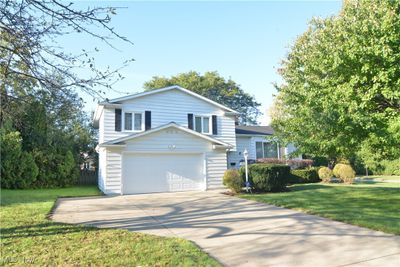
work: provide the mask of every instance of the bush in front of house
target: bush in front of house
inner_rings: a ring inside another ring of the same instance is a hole
[[[225,171],[223,178],[223,184],[228,187],[231,191],[235,193],[239,193],[241,190],[243,186],[243,181],[241,175],[238,170],[233,169],[229,169]]]
[[[333,173],[331,169],[327,167],[321,167],[318,171],[318,175],[320,179],[324,182],[330,182],[331,178],[333,177]]]
[[[261,158],[256,160],[257,163],[276,164],[283,164],[287,165],[291,167],[291,169],[302,169],[310,167],[313,165],[313,160],[307,159],[286,159],[268,158]]]
[[[294,183],[292,184],[299,183],[313,183],[320,182],[320,180],[318,174],[318,168],[316,167],[308,167],[310,168],[302,169],[294,169],[289,172],[291,172],[290,179],[290,183]]]
[[[257,163],[248,166],[248,174],[251,185],[256,191],[263,192],[277,192],[285,190],[290,178],[290,167],[286,165],[278,164],[269,164]],[[244,182],[245,180],[245,167],[244,166],[239,170]]]
[[[333,173],[335,177],[346,183],[352,183],[354,178],[355,178],[356,173],[352,167],[350,165],[346,164],[338,163],[340,164],[336,164],[333,170]]]

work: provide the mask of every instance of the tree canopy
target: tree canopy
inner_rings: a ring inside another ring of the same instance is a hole
[[[285,81],[277,86],[278,92],[271,112],[272,124],[278,137],[284,142],[293,142],[298,148],[300,153],[317,156],[326,156],[332,159],[341,157],[350,158],[358,154],[365,162],[372,157],[376,160],[400,158],[400,1],[376,1],[358,0],[356,1],[345,1],[342,9],[338,15],[326,18],[314,18],[310,23],[308,30],[299,37],[291,48],[289,54],[283,61],[279,72]]]
[[[18,102],[16,95],[20,97],[24,94],[14,94],[16,90],[22,90],[25,86],[15,86],[22,80],[31,84],[29,90],[44,90],[49,91],[62,90],[66,88],[87,93],[95,97],[102,97],[105,89],[112,89],[111,85],[122,78],[118,70],[133,60],[128,59],[116,68],[106,68],[102,69],[97,67],[94,54],[99,52],[98,48],[94,46],[89,51],[84,49],[76,54],[70,52],[58,43],[61,36],[70,36],[77,39],[82,35],[87,35],[95,40],[99,40],[112,46],[112,38],[131,43],[128,39],[120,35],[110,25],[112,15],[116,14],[117,8],[111,7],[96,7],[78,8],[73,3],[54,0],[15,0],[11,1],[0,1],[0,89],[2,104],[9,106],[11,101]],[[2,111],[0,119],[8,115]],[[57,78],[62,76],[62,80]]]
[[[257,124],[257,117],[261,114],[258,108],[261,103],[256,102],[255,98],[241,89],[240,85],[229,79],[227,80],[219,75],[217,72],[207,72],[202,75],[200,73],[193,71],[189,71],[189,72],[176,75],[169,78],[156,76],[144,84],[145,90],[151,90],[174,85],[178,85],[226,106],[238,111],[240,114],[239,123],[247,125],[253,125]]]
[[[119,73],[119,68],[97,69],[94,54],[100,51],[95,46],[89,51],[83,50],[74,55],[58,43],[60,36],[78,38],[83,34],[112,46],[112,40],[117,39],[132,43],[127,39],[120,35],[110,26],[111,16],[115,14],[117,9],[113,7],[96,7],[78,8],[73,3],[54,0],[8,0],[0,2],[0,116],[1,174],[1,187],[10,188],[49,187],[71,185],[76,181],[78,168],[85,155],[94,154],[95,133],[88,121],[88,116],[82,110],[83,102],[77,94],[78,91],[87,93],[95,97],[101,97],[106,88],[111,89],[114,83],[123,78]],[[122,67],[133,60],[128,59],[121,63]]]

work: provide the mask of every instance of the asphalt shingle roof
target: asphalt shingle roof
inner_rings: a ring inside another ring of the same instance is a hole
[[[253,135],[251,134],[258,135],[272,135],[274,132],[273,128],[270,126],[236,126],[235,129],[236,134],[246,134]]]

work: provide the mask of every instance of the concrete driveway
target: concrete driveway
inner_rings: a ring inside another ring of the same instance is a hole
[[[75,198],[59,199],[52,219],[59,222],[85,224],[100,227],[123,228],[134,231],[164,236],[173,236],[192,240],[205,251],[226,266],[383,266],[387,267],[400,266],[400,237],[366,229],[286,209],[223,195],[217,192],[188,192],[183,193],[168,193],[107,197]]]

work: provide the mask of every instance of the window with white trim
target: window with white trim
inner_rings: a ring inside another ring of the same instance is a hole
[[[124,112],[124,120],[123,118],[124,125],[123,129],[126,131],[143,131],[144,127],[143,113],[137,112]]]
[[[274,142],[256,142],[256,157],[257,159],[262,158],[278,158],[278,144]]]
[[[206,134],[210,134],[211,132],[211,121],[210,116],[194,116],[194,130],[200,133]]]

